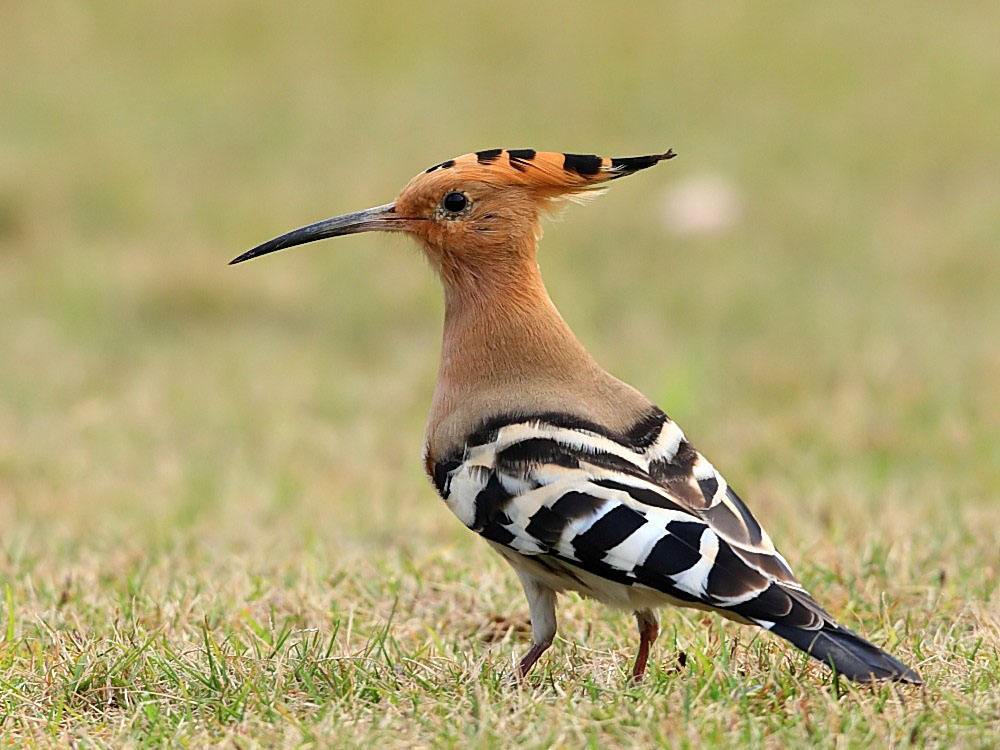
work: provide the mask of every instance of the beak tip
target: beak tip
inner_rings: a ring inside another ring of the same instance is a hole
[[[282,235],[257,246],[230,260],[228,265],[234,265],[280,250],[326,238],[379,229],[393,230],[397,228],[387,221],[387,215],[396,213],[394,204],[386,204],[350,214],[345,214],[308,225]]]

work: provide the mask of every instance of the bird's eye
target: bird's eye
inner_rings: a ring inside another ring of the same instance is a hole
[[[466,195],[460,192],[450,192],[443,198],[442,205],[445,210],[452,213],[458,213],[466,209],[469,204],[469,201]]]

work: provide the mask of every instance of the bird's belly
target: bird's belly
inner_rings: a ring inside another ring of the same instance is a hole
[[[528,575],[557,592],[574,591],[612,607],[625,610],[651,609],[669,605],[702,608],[685,601],[678,600],[654,589],[640,584],[627,585],[596,575],[548,555],[526,555],[491,541],[490,545],[516,570]]]

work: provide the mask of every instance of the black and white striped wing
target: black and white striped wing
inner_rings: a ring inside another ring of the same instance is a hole
[[[904,665],[836,623],[797,582],[788,565],[744,503],[709,462],[689,445],[679,427],[659,411],[625,436],[615,436],[562,415],[495,422],[470,437],[462,454],[435,465],[432,478],[449,507],[467,526],[490,541],[529,557],[581,584],[579,588],[613,604],[632,606],[630,593],[657,592],[673,602],[716,610],[725,616],[763,626],[854,679],[891,678],[919,683],[919,677]],[[583,573],[612,586],[589,586]]]
[[[510,423],[480,431],[467,445],[462,458],[439,464],[434,477],[449,507],[470,528],[490,540],[529,556],[547,556],[569,567],[627,586],[647,587],[682,602],[724,610],[729,615],[771,628],[776,618],[793,619],[799,627],[820,628],[823,614],[796,582],[788,566],[746,508],[715,471],[689,447],[676,425],[661,415],[658,427],[646,442],[617,439],[569,421],[559,424],[554,417]],[[711,498],[702,493],[714,488]]]

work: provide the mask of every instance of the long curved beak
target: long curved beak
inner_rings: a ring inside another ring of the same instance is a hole
[[[229,265],[237,264],[272,252],[315,241],[333,237],[371,231],[406,231],[415,219],[397,216],[395,209],[395,204],[391,203],[323,220],[291,231],[255,247],[230,261]]]

